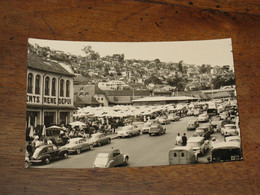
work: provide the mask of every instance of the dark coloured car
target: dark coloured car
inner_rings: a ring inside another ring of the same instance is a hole
[[[34,164],[35,163],[42,163],[49,164],[52,160],[57,159],[67,158],[68,156],[68,150],[64,148],[60,149],[56,146],[52,144],[48,144],[50,145],[43,145],[36,148],[33,154],[30,159],[30,163]]]

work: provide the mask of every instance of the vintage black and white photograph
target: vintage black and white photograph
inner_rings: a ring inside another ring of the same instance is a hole
[[[124,167],[165,166],[222,162],[242,160],[242,153],[234,66],[232,48],[232,42],[231,38],[213,40],[166,42],[84,42],[35,39],[29,38],[28,43],[26,117],[26,145],[25,168],[101,168]]]

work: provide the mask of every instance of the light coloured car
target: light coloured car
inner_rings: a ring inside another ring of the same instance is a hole
[[[107,136],[106,137],[104,133],[94,133],[96,134],[92,134],[90,140],[89,138],[89,143],[90,141],[93,145],[94,146],[100,146],[106,144],[110,144],[111,142],[111,138]]]
[[[121,153],[119,149],[110,149],[112,150],[105,151],[97,154],[96,158],[93,165],[93,168],[107,168],[116,167],[122,165],[127,165],[129,160],[129,156],[127,154]]]
[[[228,142],[237,142],[241,143],[241,139],[240,136],[227,136],[229,137],[225,137],[225,141]]]
[[[209,148],[209,142],[207,139],[206,141],[204,137],[190,137],[187,141],[187,146],[192,147],[194,152],[198,154],[199,155],[205,155],[206,152]]]
[[[156,117],[158,118],[156,119],[159,123],[163,125],[170,124],[171,121],[165,116],[158,116],[160,117]]]
[[[203,113],[204,114],[199,115],[197,119],[199,123],[200,122],[208,122],[209,120],[209,116],[207,114]]]
[[[131,137],[135,135],[140,135],[141,131],[142,130],[140,130],[134,126],[133,125],[130,125],[122,127],[122,129],[117,132],[117,133],[119,137],[120,138],[127,137]]]
[[[179,121],[180,120],[180,116],[178,116],[175,114],[171,114],[167,116],[169,117],[168,118],[171,122],[175,121]]]
[[[230,136],[235,135],[233,136],[238,135],[238,131],[236,125],[234,124],[227,124],[222,128],[221,129],[221,134],[225,136]]]
[[[86,139],[79,137],[81,138],[75,138],[69,139],[66,145],[61,147],[64,148],[68,149],[69,153],[69,154],[74,153],[79,154],[82,152],[80,151],[88,150],[92,150],[93,148],[93,144],[89,141],[84,140]]]
[[[141,130],[143,134],[148,133],[152,124],[154,123],[150,121],[146,121],[148,122],[144,123],[142,130]]]
[[[151,126],[149,132],[149,134],[150,136],[155,135],[161,135],[166,133],[166,128],[165,128],[160,124],[154,124],[152,125]]]
[[[193,137],[204,137],[205,139],[209,139],[211,134],[211,133],[207,127],[198,127],[197,129],[196,127],[195,133],[194,131]]]
[[[197,120],[190,120],[189,122],[188,120],[187,128],[188,132],[190,130],[195,130],[199,125]]]

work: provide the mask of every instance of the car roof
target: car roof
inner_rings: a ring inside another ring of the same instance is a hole
[[[99,133],[95,133],[91,135],[93,136],[102,134],[104,133],[97,132]]]
[[[227,141],[239,139],[241,139],[240,136],[229,136],[225,138],[226,140]]]
[[[238,142],[218,142],[220,143],[215,143],[213,146],[212,150],[219,149],[223,149],[227,148],[231,149],[240,148],[240,143]]]
[[[45,145],[42,145],[37,147],[37,148],[42,149],[50,146],[54,146],[54,144],[49,144]]]
[[[100,151],[99,153],[109,153],[109,154],[115,151],[115,150],[119,150],[120,152],[120,149],[118,148],[113,148],[109,149],[105,149]]]
[[[69,140],[73,141],[77,141],[83,139],[82,137],[78,137],[76,138],[72,138],[68,140],[71,141]]]
[[[188,138],[187,142],[199,142],[205,139],[203,138],[205,137],[191,137],[189,138]]]
[[[193,151],[192,147],[188,146],[178,146],[173,148],[169,151],[178,151],[182,150],[187,151]]]

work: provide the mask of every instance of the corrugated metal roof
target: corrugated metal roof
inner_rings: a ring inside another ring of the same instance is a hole
[[[189,100],[195,100],[198,98],[184,96],[180,96],[168,97],[164,97],[157,96],[153,97],[147,97],[131,101],[134,102],[142,102],[149,101],[147,102],[151,101],[149,102],[154,101],[174,101]]]

